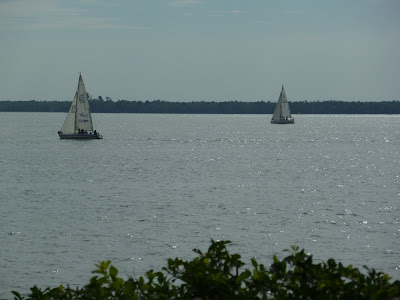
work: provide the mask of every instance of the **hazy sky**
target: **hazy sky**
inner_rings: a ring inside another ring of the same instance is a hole
[[[0,100],[73,100],[80,71],[90,95],[130,100],[205,101],[277,101],[282,84],[284,84],[289,101],[316,100],[338,100],[361,101],[400,100],[400,0],[161,0],[127,0],[121,1],[89,0],[0,0]]]

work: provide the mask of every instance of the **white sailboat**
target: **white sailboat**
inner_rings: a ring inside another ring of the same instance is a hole
[[[77,89],[69,111],[63,125],[61,129],[58,133],[60,139],[102,139],[102,137],[95,129],[93,132],[93,126],[89,103],[84,83],[80,73]]]
[[[288,101],[286,95],[283,85],[282,84],[282,88],[279,99],[276,106],[271,120],[271,124],[292,124],[294,123],[294,119],[291,115],[291,114]]]

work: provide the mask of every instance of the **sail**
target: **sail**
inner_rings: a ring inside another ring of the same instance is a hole
[[[62,132],[66,134],[73,134],[75,130],[75,119],[76,107],[78,95],[78,93],[76,92],[72,103],[69,111],[61,129]]]
[[[291,118],[291,114],[288,101],[286,95],[285,91],[282,85],[282,89],[280,97],[281,103],[281,116],[284,118]]]
[[[286,118],[291,118],[291,114],[288,101],[286,95],[283,85],[282,88],[279,99],[275,108],[274,113],[272,119],[274,121],[279,121]]]
[[[274,111],[273,115],[272,120],[277,121],[279,121],[281,118],[281,98],[282,94],[281,92],[281,96],[280,96],[277,104]]]
[[[75,130],[77,131],[81,129],[88,131],[93,131],[93,127],[91,115],[90,110],[89,103],[83,80],[81,75],[80,75],[78,84],[77,93],[76,109],[75,120]]]

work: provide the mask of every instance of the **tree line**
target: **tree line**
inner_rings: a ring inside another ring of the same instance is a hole
[[[95,113],[164,113],[187,114],[272,114],[276,106],[276,102],[265,101],[251,102],[230,101],[222,102],[208,102],[204,101],[182,102],[172,102],[160,100],[148,101],[134,101],[122,100],[114,101],[107,96],[105,101],[100,95],[97,99],[89,98],[91,111]],[[365,102],[355,101],[351,102],[330,100],[331,101],[304,101],[290,102],[290,106],[292,114],[400,114],[400,100],[376,102]],[[0,112],[68,112],[72,101],[41,101],[31,100],[29,101],[0,101]]]

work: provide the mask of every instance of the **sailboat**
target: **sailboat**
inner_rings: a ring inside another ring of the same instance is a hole
[[[61,129],[58,133],[60,139],[102,139],[102,137],[95,129],[93,132],[93,126],[91,114],[89,104],[88,98],[83,80],[80,73],[77,89],[69,111]]]
[[[286,95],[283,85],[282,84],[282,88],[279,99],[276,106],[271,120],[271,124],[292,124],[294,123],[294,119],[291,115],[291,114],[288,101]]]

